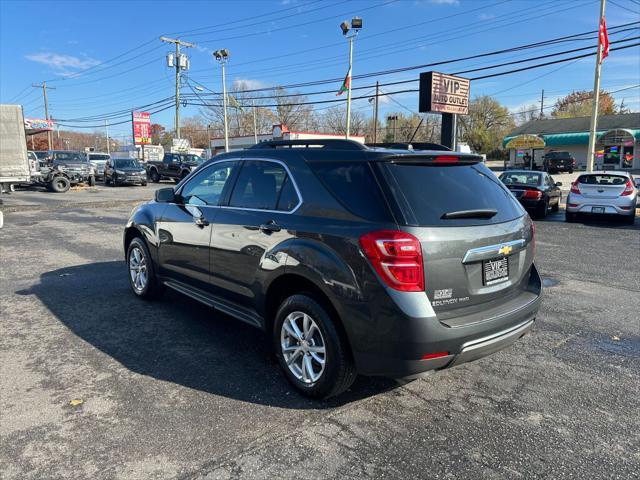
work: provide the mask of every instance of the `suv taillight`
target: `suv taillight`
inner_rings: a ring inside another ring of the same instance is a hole
[[[625,186],[625,190],[621,193],[621,196],[626,196],[631,195],[634,191],[634,186],[631,180],[629,178],[626,182]]]
[[[570,192],[573,193],[577,194],[581,194],[580,190],[578,186],[578,182],[577,180],[571,184]]]
[[[414,236],[406,232],[391,230],[381,230],[362,235],[359,240],[360,245],[375,270],[388,287],[401,291],[424,291],[424,270],[422,253],[419,240]]]

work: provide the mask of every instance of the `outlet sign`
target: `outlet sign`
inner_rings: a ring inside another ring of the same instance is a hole
[[[447,113],[464,115],[468,114],[470,86],[470,80],[463,78],[431,71],[420,73],[419,106],[419,112]]]

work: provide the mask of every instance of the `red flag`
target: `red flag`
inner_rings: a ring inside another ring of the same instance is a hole
[[[605,18],[603,17],[600,24],[599,29],[599,48],[601,48],[601,62],[608,56],[609,52],[609,42],[608,35]]]

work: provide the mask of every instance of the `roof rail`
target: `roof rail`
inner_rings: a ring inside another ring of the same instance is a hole
[[[306,140],[272,140],[261,142],[248,148],[251,149],[257,149],[298,148],[321,148],[339,150],[367,150],[366,146],[353,140],[341,139],[308,139]]]

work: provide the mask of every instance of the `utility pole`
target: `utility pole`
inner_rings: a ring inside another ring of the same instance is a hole
[[[597,125],[597,120],[599,103],[601,66],[603,50],[600,40],[600,35],[598,35],[598,43],[596,65],[594,77],[594,88],[592,112],[590,124],[589,140],[588,145],[586,171],[589,172],[593,171],[595,152],[595,144]],[[603,22],[605,11],[606,0],[601,0],[600,6],[599,27],[599,32]]]
[[[107,153],[110,154],[110,148],[109,135],[108,124],[108,120],[105,119],[106,138],[107,149]]]
[[[55,87],[47,87],[46,82],[47,81],[43,81],[40,85],[36,84],[32,84],[32,87],[37,88],[42,88],[44,105],[45,119],[50,120],[48,109],[47,88],[55,90]],[[52,134],[50,130],[48,130],[47,133],[48,146],[48,150],[52,150]]]
[[[180,106],[180,92],[181,70],[184,69],[188,69],[188,60],[180,52],[180,47],[182,46],[188,48],[194,47],[195,44],[162,36],[161,35],[160,40],[166,43],[173,43],[175,46],[175,56],[172,60],[169,54],[167,57],[167,65],[170,67],[175,67],[175,114],[174,127],[177,138],[181,138],[180,131],[180,114],[179,110]]]
[[[541,95],[540,118],[542,118],[544,114],[543,112],[544,108],[544,89],[542,89]]]
[[[373,143],[375,144],[377,143],[377,139],[378,117],[379,95],[379,81],[376,81],[376,92],[375,96],[374,113],[374,124],[373,139]]]

